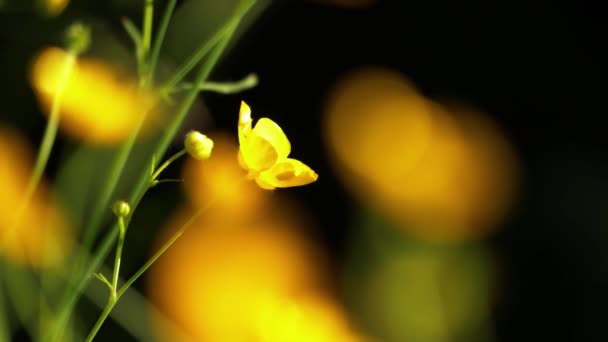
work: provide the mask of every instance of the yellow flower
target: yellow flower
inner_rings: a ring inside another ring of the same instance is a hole
[[[251,109],[245,102],[241,102],[239,115],[238,132],[240,148],[238,157],[240,165],[249,172],[248,177],[254,179],[261,188],[270,190],[280,187],[291,187],[305,185],[316,181],[318,176],[310,167],[299,161],[288,157],[291,150],[290,142],[280,127],[273,121],[267,118],[261,118],[252,129]]]
[[[61,115],[60,126],[66,133],[92,144],[103,145],[114,145],[123,141],[142,124],[141,133],[150,133],[156,128],[162,127],[161,110],[157,110],[157,98],[148,90],[140,89],[134,79],[115,68],[110,64],[100,59],[83,57],[75,60],[62,94],[60,106]],[[43,50],[35,59],[31,71],[31,83],[46,116],[50,112],[53,100],[64,75],[66,66],[74,57],[70,52],[59,48],[51,47]]]

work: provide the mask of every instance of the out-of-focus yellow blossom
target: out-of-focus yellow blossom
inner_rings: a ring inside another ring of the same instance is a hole
[[[285,215],[288,211],[282,207],[263,217],[234,221],[231,217],[209,210],[150,268],[148,292],[153,303],[191,337],[187,341],[266,341],[259,339],[261,329],[268,324],[264,315],[275,314],[277,309],[275,305],[279,299],[325,287],[327,271],[324,261],[313,244],[298,232],[299,221]],[[160,242],[164,241],[187,220],[191,213],[185,210],[178,213],[169,224],[169,228]],[[178,341],[182,340],[157,325],[162,340]],[[317,326],[309,329],[321,329]]]
[[[213,152],[210,157],[203,163],[193,159],[186,159],[182,173],[186,192],[196,207],[205,207],[213,200],[213,211],[222,213],[227,217],[252,217],[260,213],[268,202],[268,193],[260,188],[254,183],[245,181],[242,168],[238,164],[236,156],[238,152],[238,147],[236,142],[230,135],[217,133],[212,135],[214,143]]]
[[[463,107],[441,106],[425,98],[400,73],[380,68],[370,68],[356,71],[344,78],[334,89],[329,98],[324,133],[334,164],[346,186],[363,201],[376,207],[400,223],[402,228],[428,239],[467,239],[479,237],[492,229],[508,207],[517,180],[516,159],[510,145],[492,122],[481,114]]]
[[[375,335],[382,341],[491,341],[486,334],[492,329],[488,326],[492,305],[492,288],[496,285],[494,261],[486,250],[480,249],[459,252],[434,249],[427,249],[414,247],[397,252],[370,267],[370,275],[351,274],[348,283],[352,307],[357,308],[358,316],[372,328]]]
[[[356,342],[368,341],[352,325],[346,313],[334,299],[326,295],[316,292],[296,296],[281,298],[272,298],[262,303],[264,305],[260,308],[259,321],[259,333],[257,341],[264,342],[282,342],[286,341],[293,342]]]
[[[68,0],[39,0],[40,4],[43,8],[45,12],[52,16],[55,16],[60,14],[66,8],[70,1]]]
[[[252,129],[251,109],[245,102],[241,102],[239,115],[238,132],[240,148],[239,155],[239,162],[243,168],[247,170],[249,178],[254,179],[261,188],[270,190],[280,187],[290,187],[306,185],[317,180],[318,176],[311,168],[296,159],[288,158],[291,148],[290,142],[280,127],[273,121],[267,118],[261,118]]]
[[[87,58],[78,58],[65,86],[61,99],[60,110],[61,114],[60,125],[64,132],[90,143],[97,144],[115,144],[120,142],[130,135],[143,122],[142,129],[143,133],[149,132],[153,127],[158,127],[160,118],[160,111],[152,109],[157,103],[157,99],[151,92],[141,89],[134,80],[120,73],[102,60]],[[58,48],[52,47],[44,50],[36,57],[31,70],[31,83],[45,112],[48,116],[59,83],[64,74],[65,63],[74,57],[68,52]]]
[[[21,216],[17,218],[32,170],[32,154],[24,140],[14,131],[0,127],[0,257],[4,257],[13,262],[34,267],[44,267],[57,264],[71,249],[70,231],[67,220],[44,183],[40,184],[38,189],[30,201],[28,206]]]

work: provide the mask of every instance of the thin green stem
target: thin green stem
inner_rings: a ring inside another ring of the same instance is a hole
[[[258,83],[258,79],[256,74],[250,74],[241,80],[234,82],[204,82],[198,86],[198,91],[212,91],[217,93],[226,94],[231,94],[236,93],[255,87]],[[185,90],[189,90],[195,87],[192,83],[182,83],[178,88],[174,89],[174,92]]]
[[[175,72],[172,78],[161,87],[161,95],[166,95],[171,93],[175,87],[218,43],[224,45],[230,38],[234,32],[236,27],[244,15],[249,9],[255,1],[251,1],[247,4],[243,5],[243,0],[240,6],[244,8],[241,10],[237,10],[237,14],[222,26],[206,43],[202,45],[179,67],[177,72]],[[213,51],[222,50],[225,48],[217,49],[217,48]],[[195,82],[195,84],[199,84],[202,82]],[[227,35],[229,39],[225,39]]]
[[[112,291],[113,287],[112,283],[109,281],[107,279],[102,273],[98,272],[99,273],[95,273],[94,276],[107,286],[110,291]]]
[[[118,300],[117,290],[122,254],[126,232],[126,228],[123,217],[118,217],[119,231],[112,277],[112,282],[110,285],[111,292],[107,304],[99,318],[91,330],[85,341],[92,341],[95,336],[114,307]]]
[[[90,249],[101,226],[104,213],[110,202],[111,197],[114,192],[129,156],[135,144],[136,139],[143,123],[143,116],[136,128],[122,145],[119,150],[112,164],[110,172],[107,177],[101,194],[95,205],[90,219],[85,227],[83,242],[84,251]],[[51,341],[57,341],[65,326],[68,322],[69,316],[80,294],[75,294],[74,291],[81,292],[88,281],[88,277],[95,272],[95,271],[106,256],[116,237],[115,230],[111,230],[107,237],[103,241],[99,250],[105,251],[103,256],[97,257],[93,259],[93,263],[97,266],[93,268],[90,264],[81,274],[80,272],[85,266],[83,257],[81,254],[77,260],[75,271],[76,277],[80,277],[80,280],[67,287],[59,306],[60,310],[56,320],[57,324],[51,335]]]
[[[94,338],[98,332],[108,316],[116,304],[118,300],[118,298],[113,296],[109,298],[108,303],[102,312],[102,313],[91,330],[89,334],[84,341],[89,342],[93,341]]]
[[[158,180],[154,181],[154,186],[155,186],[162,183],[176,183],[183,182],[183,179],[161,179],[163,180]]]
[[[114,266],[112,280],[112,288],[111,297],[116,298],[116,290],[118,287],[118,281],[120,270],[121,261],[122,253],[126,232],[126,228],[123,217],[118,218],[119,229],[119,233],[116,251]]]
[[[151,41],[152,30],[153,20],[154,0],[145,0],[143,18],[143,24],[142,33],[143,31],[142,40],[142,44],[143,54],[147,57],[150,49]]]
[[[61,330],[67,323],[77,301],[81,295],[84,288],[87,284],[91,275],[99,268],[110,251],[118,233],[118,229],[114,227],[105,236],[90,261],[86,270],[78,275],[79,279],[69,287],[68,295],[62,302],[57,318],[58,323],[52,337],[54,342],[58,338]],[[221,36],[222,40],[212,49],[209,58],[201,67],[195,79],[195,84],[200,84],[206,80],[232,36],[240,20],[255,1],[241,1],[240,10],[235,13],[235,17],[231,21],[230,30],[224,35]],[[164,155],[171,141],[177,132],[194,102],[198,93],[198,89],[192,89],[185,97],[176,114],[161,137],[153,154],[157,156]],[[149,187],[148,169],[146,168],[130,197],[128,202],[133,204],[131,207],[133,213]],[[126,223],[128,226],[131,216],[126,218]]]
[[[117,293],[115,297],[110,299],[105,309],[101,314],[86,340],[88,342],[92,341],[103,324],[120,298],[130,287],[137,280],[174,244],[200,216],[204,211],[210,207],[213,204],[210,202],[208,206],[199,210],[166,242],[163,245],[156,253],[127,280]]]
[[[133,131],[121,146],[113,162],[109,173],[102,188],[102,192],[99,197],[87,226],[85,228],[84,232],[83,245],[85,249],[90,249],[91,246],[101,226],[103,217],[109,205],[112,196],[128,160],[128,158],[134,146],[141,127],[141,121],[139,126]]]
[[[117,294],[119,274],[123,247],[128,224],[125,224],[124,218],[120,216],[117,221],[119,226],[118,233],[118,237],[112,277],[112,282],[110,285],[111,293],[106,307],[93,327],[86,341],[91,341],[97,333],[121,295],[124,294],[124,290]],[[156,184],[156,178],[169,166],[176,160],[188,152],[184,149],[175,154],[164,162],[154,173],[150,176],[148,186],[144,192],[145,193],[148,189]],[[137,206],[140,203],[136,203]]]
[[[21,203],[16,215],[15,224],[17,225],[28,206],[41,180],[44,171],[48,162],[57,134],[60,118],[60,111],[62,99],[67,84],[75,64],[77,55],[75,53],[69,52],[63,66],[63,70],[53,96],[50,115],[42,140],[31,176]]]
[[[177,0],[169,0],[166,7],[157,32],[155,38],[150,55],[149,70],[149,74],[148,78],[151,83],[154,79],[154,75],[156,71],[156,68],[160,54],[160,52],[167,30],[169,23],[176,5]]]
[[[150,178],[150,182],[152,183],[157,180],[157,177],[170,165],[176,160],[183,156],[183,155],[187,154],[187,150],[183,149],[182,150],[178,152],[164,162],[153,174]]]
[[[6,313],[6,309],[8,306],[5,301],[4,282],[4,271],[3,273],[4,266],[2,265],[3,261],[0,259],[0,342],[7,342],[11,340],[11,335],[10,328],[8,320],[8,316]]]
[[[187,230],[191,226],[192,226],[204,211],[206,211],[214,202],[210,202],[207,206],[200,209],[167,241],[157,252],[128,279],[120,289],[117,294],[117,298],[120,298],[136,280],[137,280],[160,258]]]

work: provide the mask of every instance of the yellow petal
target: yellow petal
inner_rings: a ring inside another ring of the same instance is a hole
[[[287,158],[277,163],[269,170],[263,172],[256,178],[256,182],[263,188],[278,187],[292,187],[305,185],[313,182],[317,180],[319,176],[309,167],[300,161],[293,159]],[[263,183],[266,187],[262,186]]]
[[[243,163],[248,171],[254,171],[254,173],[261,172],[270,169],[279,159],[278,152],[270,142],[255,134],[251,134],[242,141],[240,146],[240,150]]]
[[[269,142],[277,152],[280,159],[287,158],[291,150],[290,142],[283,131],[280,126],[270,119],[266,118],[260,118],[253,129],[252,135],[256,135]]]
[[[255,181],[260,188],[267,190],[274,190],[276,187],[264,181],[264,179],[260,177],[256,177],[258,178],[255,178]]]
[[[249,106],[243,101],[241,103],[239,113],[238,132],[239,144],[243,144],[246,137],[250,133],[252,121],[251,116],[251,110]]]
[[[241,157],[245,168],[256,173],[270,169],[278,160],[286,158],[291,149],[289,141],[280,127],[273,121],[267,118],[262,118],[258,121],[253,129],[251,129],[252,120],[250,107],[243,101],[240,108],[238,129]]]

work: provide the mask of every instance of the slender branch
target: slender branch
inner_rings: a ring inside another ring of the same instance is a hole
[[[84,288],[87,284],[91,275],[99,268],[103,261],[110,251],[118,233],[118,229],[114,225],[114,229],[110,229],[95,252],[85,272],[79,274],[79,279],[69,287],[68,295],[63,299],[57,318],[57,327],[51,336],[55,341],[59,336],[62,328],[66,325],[78,299],[81,295]],[[249,9],[256,1],[241,1],[240,6],[240,10],[236,12],[234,17],[230,22],[229,29],[226,34],[221,36],[223,38],[212,50],[208,60],[202,65],[195,79],[195,84],[200,84],[206,80],[232,36],[237,27],[240,20]],[[153,154],[157,156],[164,155],[169,145],[193,104],[198,93],[197,89],[192,89],[185,97],[176,114],[161,138]],[[148,174],[149,170],[146,169],[143,176],[139,178],[138,182],[128,201],[131,205],[132,212],[134,212],[142,198],[148,188],[149,182]],[[125,219],[125,224],[129,224],[130,216]]]
[[[16,226],[29,205],[32,198],[41,180],[44,171],[48,162],[57,134],[60,118],[60,112],[61,104],[64,92],[75,64],[77,55],[72,52],[68,52],[63,68],[63,70],[53,96],[50,116],[43,136],[42,141],[33,170],[19,208],[16,213],[15,220]],[[13,230],[10,228],[9,233]]]
[[[181,150],[168,159],[154,172],[150,178],[150,179],[151,184],[152,182],[156,181],[157,177],[172,163],[184,155],[188,152],[184,149]]]
[[[148,79],[152,82],[154,79],[154,75],[156,71],[156,68],[160,54],[160,52],[167,30],[169,23],[176,5],[177,0],[169,0],[166,7],[157,32],[155,38],[150,56],[149,69],[149,74]]]
[[[232,94],[240,92],[257,86],[258,82],[258,78],[256,74],[250,74],[241,80],[234,82],[204,82],[198,86],[198,91],[212,91],[217,93],[226,94]],[[178,88],[173,91],[188,90],[194,88],[194,85],[191,83],[182,83]]]

